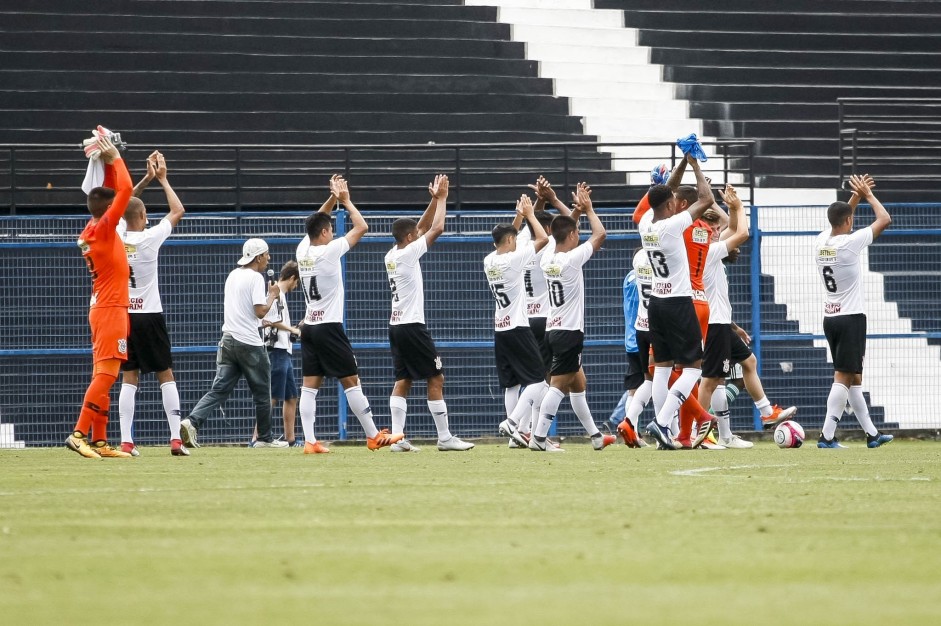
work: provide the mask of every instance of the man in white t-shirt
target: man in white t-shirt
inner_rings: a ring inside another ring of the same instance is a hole
[[[447,176],[439,175],[429,187],[431,200],[420,220],[398,219],[392,224],[392,233],[395,243],[384,259],[392,297],[389,336],[396,380],[390,400],[393,434],[403,434],[407,411],[407,398],[413,380],[427,380],[427,404],[433,418],[438,436],[437,448],[441,451],[465,451],[474,447],[474,443],[466,442],[451,434],[446,404],[443,398],[443,365],[434,343],[425,325],[423,279],[419,260],[444,231],[448,182]],[[404,439],[392,445],[391,450],[397,452],[418,452],[417,448]]]
[[[865,250],[892,222],[891,217],[872,192],[873,180],[867,176],[852,175],[849,182],[854,194],[849,203],[836,201],[828,207],[827,215],[831,228],[819,233],[814,245],[814,253],[819,273],[825,287],[824,316],[823,328],[833,360],[834,376],[827,402],[827,412],[817,448],[843,448],[835,436],[837,426],[848,401],[857,419],[867,435],[867,447],[878,447],[892,440],[892,435],[879,433],[872,422],[861,385],[866,341],[866,320],[863,287],[861,279],[860,256]],[[870,226],[853,232],[853,223],[856,205],[860,199],[865,199],[873,208],[875,219]]]
[[[119,408],[122,451],[138,456],[139,452],[133,438],[133,425],[140,375],[154,372],[160,387],[163,407],[169,424],[171,454],[175,456],[188,456],[189,452],[182,443],[180,432],[180,400],[172,369],[171,347],[158,285],[158,255],[161,246],[184,216],[186,210],[167,180],[167,166],[163,155],[154,151],[147,160],[147,175],[137,184],[124,216],[126,231],[123,238],[129,266],[130,330],[128,341],[128,360],[121,364],[122,382],[119,398]],[[146,229],[148,221],[146,205],[137,197],[155,177],[166,194],[169,211],[155,226]]]
[[[204,395],[181,424],[182,441],[189,447],[198,447],[197,434],[215,411],[226,401],[243,375],[249,387],[255,408],[258,438],[253,447],[258,448],[270,447],[279,448],[287,447],[287,441],[273,441],[271,429],[270,383],[271,379],[270,362],[260,332],[260,323],[280,295],[279,287],[273,281],[267,288],[262,273],[267,268],[270,258],[267,242],[253,237],[245,242],[236,268],[229,273],[224,286],[224,311],[223,334],[218,346],[216,374],[209,392]]]
[[[362,239],[368,229],[367,223],[351,200],[347,182],[337,174],[330,181],[331,198],[305,221],[306,236],[297,247],[296,256],[306,303],[306,311],[301,333],[303,385],[301,390],[300,411],[305,438],[304,454],[329,453],[329,449],[317,441],[314,430],[316,414],[316,398],[325,377],[334,376],[343,386],[348,405],[360,421],[367,438],[367,447],[372,450],[391,445],[404,438],[404,434],[391,435],[388,430],[377,430],[368,400],[363,393],[358,375],[358,366],[349,340],[343,328],[345,297],[342,263],[343,256]],[[352,227],[344,237],[335,238],[331,215],[337,199],[349,213]]]

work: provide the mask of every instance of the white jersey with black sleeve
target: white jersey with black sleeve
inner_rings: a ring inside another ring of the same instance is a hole
[[[709,324],[732,324],[731,315],[732,311],[729,296],[729,286],[725,267],[722,261],[730,255],[726,240],[710,243],[706,258],[702,277],[706,299],[709,305]]]
[[[525,268],[536,258],[535,245],[531,242],[521,244],[517,240],[517,249],[511,252],[501,253],[494,251],[484,259],[484,271],[495,300],[494,331],[500,332],[519,327],[529,327],[527,311],[524,277]]]
[[[652,288],[653,276],[652,271],[646,251],[642,249],[636,252],[633,258],[632,264],[638,288],[638,308],[634,328],[641,331],[649,331],[649,325],[647,309]]]
[[[570,251],[566,252],[558,252],[554,248],[545,254],[541,262],[541,268],[545,276],[549,294],[550,310],[545,330],[572,330],[584,332],[584,280],[582,267],[593,254],[594,248],[589,240]]]
[[[826,291],[824,313],[825,317],[865,313],[864,293],[861,281],[861,268],[860,257],[863,252],[873,241],[873,232],[870,226],[851,233],[833,236],[829,230],[820,233],[815,241],[814,250],[817,267]]]
[[[130,313],[162,313],[162,304],[159,291],[158,278],[158,255],[160,247],[172,232],[172,225],[168,219],[164,218],[156,225],[143,231],[127,231],[123,237],[130,272],[129,281]]]
[[[693,293],[690,280],[687,253],[683,233],[692,223],[692,216],[687,210],[670,217],[646,224],[642,221],[639,229],[643,246],[648,255],[653,275],[653,280],[651,296],[658,298],[683,297],[692,297]]]
[[[277,301],[275,301],[262,321],[271,323],[280,322],[287,326],[291,326],[291,317],[288,309],[286,295],[282,290]],[[288,354],[292,354],[293,350],[290,332],[283,330],[271,327],[269,332],[277,333],[275,342],[271,347],[273,348],[286,350]]]
[[[324,245],[313,245],[306,236],[297,247],[296,255],[301,282],[306,304],[305,324],[343,323],[345,292],[342,278],[341,259],[350,249],[349,243],[345,237],[339,237]]]
[[[385,256],[385,264],[392,296],[392,307],[389,325],[396,325],[414,323],[425,323],[424,310],[424,295],[422,271],[419,260],[428,251],[427,238],[423,235],[403,248],[393,247]]]
[[[548,291],[544,275],[539,265],[548,247],[547,243],[534,257],[527,265],[523,277],[526,294],[526,307],[528,318],[546,318],[549,310],[549,300]],[[532,242],[532,235],[525,223],[517,238],[518,247]],[[550,243],[554,243],[550,236]]]

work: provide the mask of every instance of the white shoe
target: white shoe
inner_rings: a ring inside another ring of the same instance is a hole
[[[439,451],[466,451],[476,447],[473,443],[464,441],[457,437],[452,435],[449,439],[437,442],[437,447]]]
[[[249,447],[256,448],[288,448],[290,444],[283,440],[276,440],[269,442],[257,440]]]
[[[389,446],[391,452],[414,452],[416,453],[420,451],[420,448],[411,444],[407,439],[403,439]]]
[[[699,446],[703,449],[710,450],[725,450],[726,446],[717,443],[713,443],[707,440],[702,442],[703,443]]]
[[[181,439],[184,445],[190,448],[197,448],[201,446],[197,442],[197,430],[193,425],[190,419],[188,418],[182,420],[180,424],[181,428]]]
[[[515,440],[519,447],[525,447],[528,443],[518,431],[518,427],[512,424],[508,419],[506,419],[502,422],[501,422],[498,428],[500,435],[511,438],[513,440]]]
[[[542,442],[537,441],[536,436],[531,436],[528,446],[530,450],[539,452],[560,453],[565,452],[562,448],[552,442],[547,438]]]
[[[719,444],[730,449],[748,449],[754,446],[753,442],[747,441],[734,434],[729,439],[719,438]]]

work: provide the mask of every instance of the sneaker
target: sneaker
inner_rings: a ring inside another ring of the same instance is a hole
[[[510,439],[508,444],[508,448],[513,449],[527,449],[531,437],[531,433],[523,433],[517,432],[518,436],[526,443],[524,444],[519,443],[516,439],[512,438]]]
[[[67,448],[86,458],[102,458],[89,444],[85,436],[78,436],[74,433],[66,439],[65,444]]]
[[[533,451],[539,451],[552,453],[561,452],[565,452],[562,448],[552,442],[547,438],[540,442],[534,435],[529,439],[528,448]]]
[[[120,446],[121,451],[129,454],[134,457],[136,457],[140,455],[139,451],[134,443],[130,442],[122,442]]]
[[[714,441],[709,441],[708,438],[700,446],[701,449],[710,450],[725,450],[726,446],[720,444]]]
[[[170,447],[171,455],[176,456],[189,456],[190,454],[189,450],[185,447],[180,439],[174,439],[170,441]]]
[[[390,452],[420,452],[420,448],[412,444],[406,439],[403,438],[390,446]]]
[[[637,448],[641,447],[638,442],[638,437],[636,432],[629,419],[625,419],[617,425],[617,432],[621,437],[625,445],[631,448]]]
[[[91,446],[94,451],[102,458],[132,458],[132,454],[113,448],[104,440],[100,440],[92,443]]]
[[[671,438],[669,429],[661,426],[654,420],[648,424],[645,430],[649,434],[661,445],[659,449],[676,450],[676,445]]]
[[[745,440],[738,436],[733,434],[729,439],[720,439],[719,442],[723,447],[731,449],[746,449],[753,448],[754,446],[753,442]]]
[[[616,436],[614,435],[597,433],[598,434],[590,438],[592,446],[595,451],[601,451],[606,447],[616,442]]]
[[[306,454],[319,454],[330,453],[330,449],[324,446],[318,441],[313,443],[305,442],[303,453]]]
[[[183,444],[190,448],[197,448],[201,446],[197,442],[197,430],[193,425],[190,419],[188,418],[182,420],[180,424],[181,428],[181,439]]]
[[[290,447],[294,447],[303,448],[305,444],[305,441],[301,440],[296,440],[292,442],[288,442],[289,446]]]
[[[289,447],[287,442],[279,439],[280,440],[276,440],[268,441],[258,440],[252,443],[251,448],[285,448]]]
[[[649,447],[647,443],[642,437],[638,435],[637,438],[636,443],[636,447],[639,448],[644,448]]]
[[[437,447],[439,451],[466,451],[474,448],[475,444],[464,441],[457,437],[452,435],[449,439],[437,442]]]
[[[784,421],[789,420],[797,411],[797,406],[791,406],[785,409],[778,406],[774,405],[772,409],[772,413],[768,416],[760,418],[764,427],[774,427]]]
[[[405,438],[403,433],[391,435],[388,429],[383,429],[378,432],[376,436],[372,438],[367,438],[367,448],[370,450],[376,450],[380,448],[389,446]]]
[[[701,446],[703,442],[707,439],[716,425],[716,420],[714,419],[704,420],[699,424],[696,437],[692,442],[692,447],[697,448]]]
[[[885,434],[876,432],[878,433],[873,436],[867,435],[867,448],[875,448],[879,447],[884,444],[891,442],[894,438],[894,436],[890,434]]]
[[[498,428],[500,434],[513,440],[518,444],[525,447],[528,443],[521,435],[518,431],[517,426],[514,425],[507,419],[501,422]]]
[[[817,445],[818,448],[829,448],[836,449],[838,448],[843,449],[847,447],[839,443],[835,436],[832,440],[825,439],[823,435],[821,434],[818,440]]]

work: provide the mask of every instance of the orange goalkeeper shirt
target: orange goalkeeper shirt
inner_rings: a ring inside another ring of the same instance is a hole
[[[77,241],[87,265],[93,281],[90,307],[129,307],[129,267],[124,246],[116,231],[119,221],[123,216],[133,190],[132,182],[124,161],[120,158],[113,161],[115,190],[116,194],[111,205],[100,219],[90,219]]]

